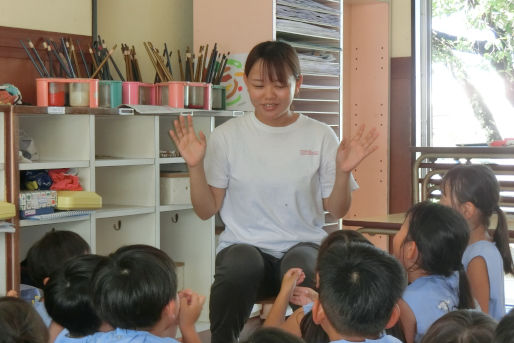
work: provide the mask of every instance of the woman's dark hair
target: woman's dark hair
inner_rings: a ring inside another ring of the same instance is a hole
[[[492,317],[480,311],[474,310],[466,310],[464,309],[450,312],[441,317],[432,324],[422,339],[420,343],[491,343],[497,323]]]
[[[70,231],[60,231],[52,230],[44,235],[42,238],[32,245],[27,254],[27,267],[28,273],[33,282],[35,287],[43,288],[45,278],[50,276],[51,273],[58,269],[69,259],[73,257],[88,254],[90,250],[89,244],[77,233]]]
[[[101,318],[113,327],[127,329],[149,330],[161,319],[162,311],[169,302],[177,297],[177,280],[174,263],[166,253],[159,249],[146,245],[133,245],[120,248],[109,256],[107,260],[99,263],[92,280],[92,294],[93,302]]]
[[[373,244],[359,232],[354,230],[343,229],[331,232],[321,243],[318,253],[318,260],[330,246],[336,243],[342,244],[355,243],[362,243],[371,245]],[[329,337],[323,329],[312,320],[312,312],[309,313],[305,314],[300,323],[300,329],[304,340],[308,343],[329,343]]]
[[[291,73],[295,79],[299,78],[301,74],[298,56],[294,48],[285,42],[275,41],[266,41],[256,45],[250,52],[246,60],[244,72],[246,76],[248,76],[253,66],[260,61],[262,61],[263,69],[263,73],[267,73],[267,75],[270,80],[276,80],[282,83],[286,83]]]
[[[253,334],[252,333],[244,343],[301,343],[305,341],[279,328],[268,327],[257,329]]]
[[[503,266],[505,273],[514,274],[514,266],[512,257],[509,246],[509,237],[507,221],[505,214],[499,206],[500,194],[500,188],[496,177],[493,171],[488,167],[484,165],[459,165],[452,168],[444,175],[441,186],[441,190],[443,193],[448,190],[451,194],[444,194],[451,199],[452,207],[456,208],[456,204],[462,204],[468,202],[472,203],[481,212],[481,224],[488,228],[492,214],[496,211],[498,219],[496,228],[494,232],[493,239],[503,259]]]
[[[31,304],[21,299],[12,297],[0,297],[0,334],[1,332],[0,342],[11,343],[48,343],[48,331],[46,326],[40,316],[36,311]]]
[[[496,328],[495,331],[493,343],[512,343],[514,336],[514,308],[506,315],[501,319]]]
[[[440,275],[448,277],[457,270],[459,273],[459,309],[474,308],[474,302],[471,293],[468,279],[462,264],[462,257],[469,240],[469,230],[467,222],[462,215],[452,208],[426,201],[417,204],[410,208],[406,215],[409,225],[408,233],[404,242],[414,241],[419,252],[415,265],[425,271],[429,274]]]
[[[62,267],[51,274],[50,279],[44,288],[45,299],[44,301],[45,307],[52,320],[66,328],[73,337],[83,337],[97,332],[100,327],[102,322],[97,313],[91,299],[90,290],[91,279],[95,270],[99,263],[106,260],[106,257],[97,255],[82,255],[68,260]]]

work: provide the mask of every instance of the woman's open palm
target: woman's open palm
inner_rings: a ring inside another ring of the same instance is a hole
[[[174,121],[175,130],[170,130],[169,133],[180,153],[189,167],[193,167],[196,166],[203,161],[206,149],[206,137],[201,131],[196,135],[193,124],[192,118],[189,114],[187,117],[187,126],[185,117],[180,115],[179,119]]]
[[[349,172],[358,166],[361,161],[378,148],[374,143],[379,135],[376,129],[372,128],[365,136],[364,131],[365,127],[363,123],[358,129],[356,134],[348,141],[344,138],[338,149],[336,160],[337,168],[342,171]]]

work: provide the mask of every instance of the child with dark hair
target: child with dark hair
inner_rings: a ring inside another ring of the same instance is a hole
[[[462,259],[463,264],[469,278],[472,294],[479,304],[482,311],[489,314],[498,321],[505,315],[504,272],[514,274],[513,261],[509,246],[508,226],[505,214],[499,206],[500,194],[499,184],[493,171],[485,165],[459,165],[449,170],[443,178],[441,187],[442,195],[440,203],[453,208],[463,215],[468,223],[470,231],[470,238]],[[491,217],[495,212],[497,216],[497,224],[492,238],[488,231]]]
[[[119,343],[130,342],[177,342],[174,338],[179,325],[184,343],[199,343],[200,339],[195,331],[194,324],[198,318],[205,298],[191,291],[177,292],[177,280],[174,263],[166,253],[154,247],[143,245],[134,245],[120,248],[105,261],[100,262],[92,281],[93,302],[101,318],[115,328],[115,330],[95,336],[95,342],[101,343],[114,341]]]
[[[312,313],[314,322],[322,326],[332,342],[342,343],[347,342],[400,342],[397,338],[383,334],[385,329],[394,326],[400,315],[397,304],[406,286],[405,272],[397,260],[383,251],[370,245],[361,243],[352,243],[346,244],[334,243],[320,256],[318,264],[319,299],[314,302]]]
[[[508,314],[503,317],[498,324],[495,330],[494,339],[491,341],[494,343],[510,343],[514,342],[514,310],[511,310]]]
[[[49,327],[51,323],[51,319],[46,312],[44,305],[44,298],[38,290],[43,288],[51,273],[61,268],[64,263],[71,258],[89,253],[90,249],[89,245],[81,236],[74,232],[70,231],[60,231],[52,230],[44,235],[43,237],[32,245],[27,253],[26,261],[28,274],[37,289],[29,286],[21,286],[22,289],[20,297],[28,301],[33,300],[34,306],[36,310],[41,316],[46,325]],[[25,296],[24,292],[30,294],[30,297]]]
[[[259,329],[249,336],[247,340],[246,340],[241,343],[303,343],[304,341],[300,338],[296,336],[281,329],[277,328],[268,327]]]
[[[66,329],[60,333],[55,342],[71,342],[78,343],[90,339],[85,337],[93,334],[99,331],[106,331],[113,328],[102,326],[102,321],[99,317],[92,303],[90,292],[91,279],[96,268],[100,262],[105,260],[106,257],[95,255],[82,255],[71,259],[66,262],[63,267],[51,274],[49,281],[46,284],[44,289],[45,295],[45,307],[52,320]]]
[[[432,324],[421,341],[421,343],[491,343],[497,323],[492,317],[480,311],[474,310],[458,310],[447,313]]]
[[[419,342],[432,323],[448,312],[458,309],[474,308],[474,302],[470,292],[468,280],[462,265],[461,260],[469,238],[469,231],[465,219],[456,211],[448,207],[428,202],[423,202],[415,205],[407,212],[406,218],[400,230],[395,236],[393,242],[394,255],[398,258],[406,270],[410,284],[405,291],[400,302],[401,316],[401,325],[407,343]]]
[[[286,331],[303,338],[307,343],[321,343],[328,342],[328,337],[321,327],[313,322],[311,309],[314,301],[318,297],[318,293],[312,288],[299,286],[303,283],[304,275],[300,268],[292,268],[284,274],[280,291],[274,302],[271,310],[262,326],[267,327],[278,327]],[[321,243],[318,254],[318,259],[333,243],[343,243],[358,242],[372,245],[360,232],[345,229],[332,232]],[[288,302],[298,305],[302,305],[290,316],[284,320]]]
[[[40,317],[30,304],[18,298],[12,297],[0,297],[0,342],[5,343],[16,343],[20,342],[27,343],[48,343],[48,331],[44,323]]]

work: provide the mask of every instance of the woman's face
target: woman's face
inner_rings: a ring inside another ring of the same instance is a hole
[[[299,90],[302,78],[296,79],[291,73],[285,83],[275,80],[270,80],[267,71],[263,72],[263,65],[262,60],[258,60],[253,66],[250,71],[248,76],[245,76],[245,81],[251,101],[255,108],[255,116],[262,122],[270,126],[287,126],[297,118],[292,115],[293,113],[290,109],[294,96]]]

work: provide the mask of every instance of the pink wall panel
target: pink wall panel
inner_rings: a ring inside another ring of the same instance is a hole
[[[343,93],[344,101],[343,129],[344,137],[350,137],[355,133],[358,126],[364,123],[368,129],[374,127],[379,131],[380,135],[377,141],[379,149],[367,158],[354,172],[356,178],[360,186],[359,190],[354,193],[352,206],[347,216],[357,217],[382,215],[388,213],[388,193],[389,167],[388,163],[389,147],[389,80],[390,76],[389,63],[389,16],[389,5],[385,3],[348,4],[344,8],[344,49],[345,77]]]
[[[247,53],[258,42],[274,39],[274,8],[272,0],[236,0],[194,0],[193,9],[193,17],[194,25],[193,38],[195,51],[198,50],[200,45],[209,44],[211,49],[214,42],[217,42],[219,47],[222,51],[229,51],[233,54],[242,53]]]

